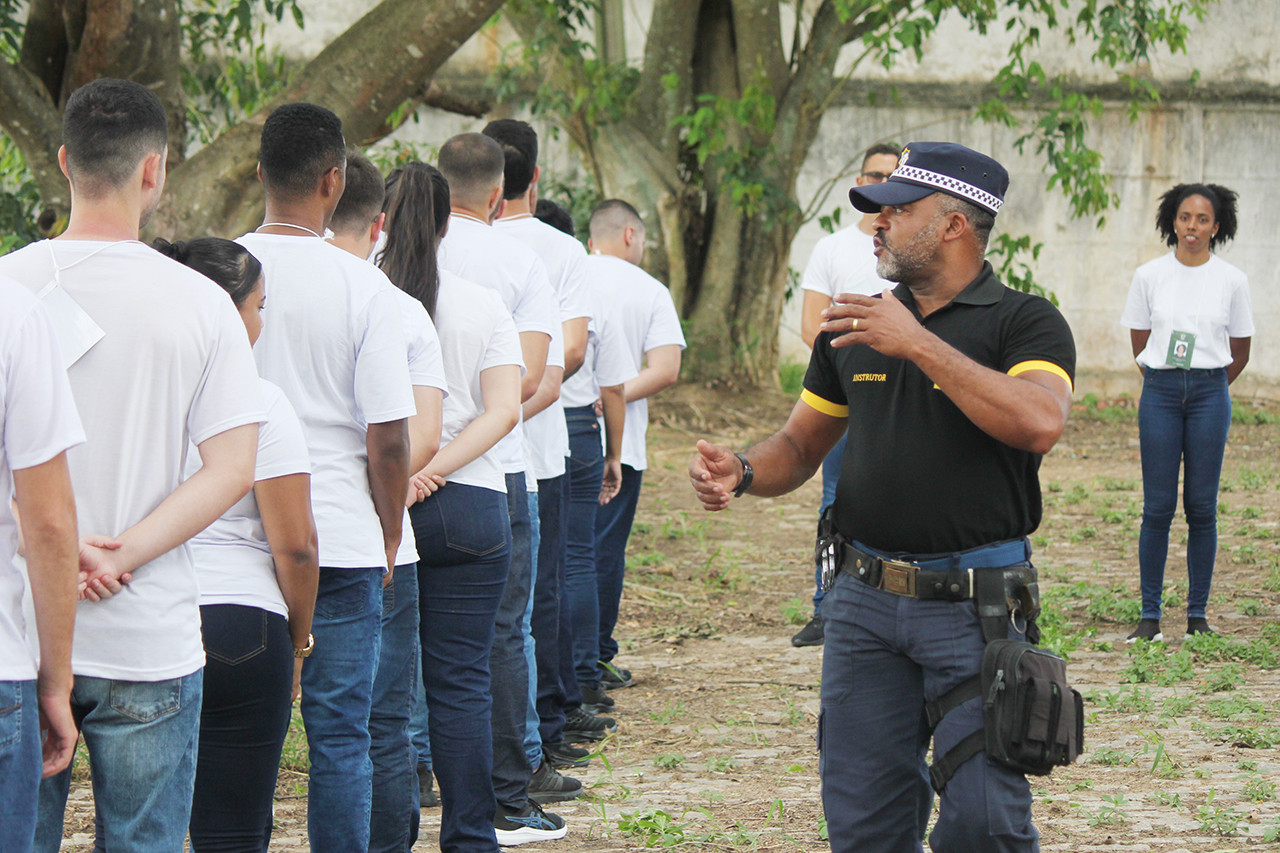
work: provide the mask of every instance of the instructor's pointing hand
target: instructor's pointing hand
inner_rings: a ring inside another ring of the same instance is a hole
[[[697,453],[689,463],[689,473],[693,488],[704,509],[708,511],[718,511],[727,508],[732,497],[732,493],[741,480],[742,472],[739,462],[730,448],[711,444],[700,439],[697,444]]]

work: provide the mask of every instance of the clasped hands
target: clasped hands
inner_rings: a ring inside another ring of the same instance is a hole
[[[119,553],[125,544],[116,538],[99,535],[88,535],[80,538],[79,562],[78,599],[96,602],[110,598],[132,580],[132,572],[126,569]]]

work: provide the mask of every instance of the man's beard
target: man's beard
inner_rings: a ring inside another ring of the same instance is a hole
[[[900,283],[914,280],[917,276],[933,259],[936,247],[936,239],[942,219],[938,217],[914,236],[909,243],[900,247],[891,247],[882,231],[879,236],[883,250],[876,264],[877,275],[883,279]]]

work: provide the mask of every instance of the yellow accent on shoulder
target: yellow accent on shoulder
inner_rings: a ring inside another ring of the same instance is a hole
[[[806,404],[820,413],[837,418],[847,418],[849,413],[848,406],[835,403],[827,400],[804,388],[800,398]]]
[[[1050,373],[1059,377],[1065,381],[1070,389],[1074,390],[1073,382],[1065,370],[1052,362],[1041,360],[1031,360],[1016,364],[1008,370],[1007,375],[1014,376],[1030,371],[1042,371]]]

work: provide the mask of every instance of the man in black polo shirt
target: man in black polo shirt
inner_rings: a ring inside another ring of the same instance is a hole
[[[912,143],[888,182],[851,189],[851,202],[862,212],[875,212],[877,274],[900,285],[875,297],[844,294],[827,311],[798,402],[783,430],[741,454],[702,441],[689,468],[693,487],[706,510],[721,510],[738,494],[773,496],[792,490],[810,478],[843,432],[848,438],[833,514],[836,576],[822,608],[826,631],[819,741],[824,803],[833,851],[921,851],[933,797],[924,758],[930,737],[922,708],[977,673],[986,641],[973,590],[991,587],[975,577],[1018,577],[1014,601],[1033,575],[1027,538],[1042,518],[1037,468],[1066,425],[1076,353],[1068,325],[1048,300],[1004,288],[982,256],[1008,184],[1007,170],[987,156],[950,143]],[[933,851],[1038,851],[1027,779],[978,755],[962,763],[942,792],[939,818],[929,840]],[[972,700],[947,713],[933,733],[935,756],[943,756],[982,725],[981,700]],[[1025,614],[1007,612],[1002,594],[978,603],[1000,605],[986,630],[1021,639]]]

